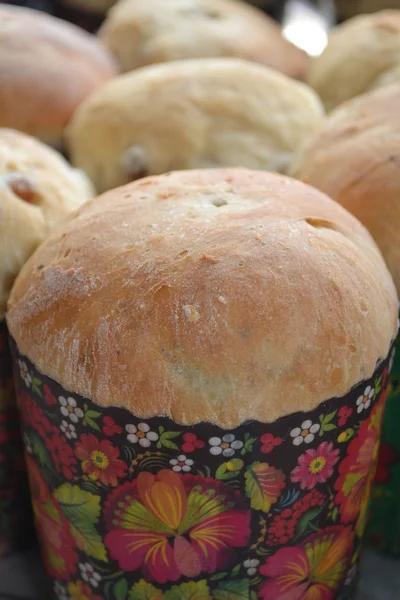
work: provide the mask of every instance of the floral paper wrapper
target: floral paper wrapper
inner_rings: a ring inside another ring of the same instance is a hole
[[[43,375],[12,344],[35,518],[47,572],[52,581],[53,598],[96,600],[339,600],[354,598],[367,505],[375,472],[383,411],[387,392],[389,357],[378,365],[374,376],[353,388],[345,397],[332,399],[311,412],[294,414],[270,424],[248,422],[229,432],[207,422],[183,427],[166,418],[137,419],[129,410],[115,407],[103,408],[78,395],[65,391],[59,384]]]
[[[0,320],[0,557],[10,553],[21,546],[28,539],[27,532],[29,528],[30,503],[23,452],[23,446],[21,440],[20,427],[16,403],[12,370],[12,359],[9,351],[7,329],[4,320]]]
[[[367,529],[367,539],[370,544],[390,555],[400,557],[400,334],[396,344],[396,352],[391,373],[391,379],[386,407],[383,422],[382,436],[375,482],[372,490]]]

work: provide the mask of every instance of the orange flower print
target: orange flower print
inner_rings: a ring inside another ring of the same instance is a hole
[[[184,576],[190,579],[204,573],[211,573],[228,565],[234,558],[234,549],[247,545],[250,533],[250,512],[239,494],[221,482],[188,474],[182,475],[169,470],[162,470],[156,476],[143,471],[133,483],[128,483],[115,491],[108,503],[106,514],[106,525],[109,532],[104,540],[111,557],[118,562],[121,569],[128,571],[141,569],[144,577],[161,583],[176,581]]]
[[[115,487],[118,483],[118,479],[126,476],[127,466],[119,457],[119,450],[107,439],[100,441],[92,434],[83,434],[79,442],[76,444],[75,453],[78,459],[82,461],[82,469],[93,481],[99,481],[105,485],[109,485]]]

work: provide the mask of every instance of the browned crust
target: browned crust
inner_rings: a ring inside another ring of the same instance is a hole
[[[41,246],[23,269],[13,289],[9,303],[8,326],[19,347],[41,370],[68,389],[103,405],[124,406],[141,418],[165,414],[180,423],[189,424],[204,420],[231,428],[251,418],[267,422],[299,410],[309,411],[326,399],[347,393],[352,386],[373,373],[378,359],[386,356],[397,329],[397,299],[394,285],[380,254],[368,233],[348,212],[315,189],[294,180],[269,173],[230,169],[180,172],[141,180],[110,192],[83,206],[72,219]]]

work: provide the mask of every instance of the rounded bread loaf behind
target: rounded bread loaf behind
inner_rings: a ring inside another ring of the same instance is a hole
[[[20,269],[35,249],[54,227],[60,223],[71,211],[93,196],[93,189],[85,175],[70,166],[60,154],[38,141],[20,132],[0,128],[0,319],[4,315],[8,296],[13,282]]]
[[[23,131],[57,147],[61,145],[63,131],[74,111],[83,99],[118,72],[115,61],[109,52],[95,37],[73,25],[39,11],[0,4],[0,126]]]
[[[154,63],[185,59],[224,57],[233,57],[246,59],[264,64],[295,78],[304,79],[308,63],[307,55],[283,37],[278,24],[259,9],[241,0],[120,0],[109,11],[106,19],[99,32],[99,36],[115,56],[123,72]]]
[[[290,168],[294,152],[319,125],[323,114],[323,108],[316,94],[308,87],[266,67],[238,59],[225,58],[181,61],[148,67],[115,78],[89,97],[77,110],[66,131],[66,140],[72,162],[88,173],[99,192],[124,184],[143,176],[179,169],[236,166],[285,172]]]
[[[307,81],[316,91],[320,96],[328,112],[349,99],[371,90],[400,80],[400,10],[385,10],[373,14],[361,15],[347,21],[333,29],[326,48],[321,55],[311,60]]]
[[[339,107],[328,116],[320,130],[298,154],[294,165],[292,174],[328,194],[358,218],[371,233],[385,258],[400,293],[400,83],[391,85],[353,99]]]

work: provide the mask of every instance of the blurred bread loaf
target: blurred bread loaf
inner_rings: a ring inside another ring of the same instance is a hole
[[[60,223],[71,211],[93,196],[92,187],[85,175],[69,166],[65,159],[55,151],[36,140],[20,132],[0,128],[0,306],[0,319],[6,310],[6,302],[14,279],[25,262],[36,248],[56,225]]]
[[[355,17],[333,29],[327,47],[321,55],[311,59],[308,82],[319,94],[328,112],[343,102],[355,96],[390,83],[400,81],[400,10],[387,10],[368,15],[363,15]]]
[[[295,78],[301,79],[305,77],[308,61],[307,55],[282,37],[278,24],[257,8],[239,0],[121,0],[108,11],[106,20],[99,32],[99,36],[115,56],[123,72],[154,63],[185,59],[224,57],[233,57],[246,59],[264,64]]]
[[[21,130],[57,147],[61,144],[63,130],[75,109],[84,98],[116,73],[116,66],[114,60],[106,48],[94,37],[75,26],[38,11],[1,4],[0,9],[0,126]]]
[[[356,216],[368,229],[379,246],[400,292],[400,90],[400,84],[394,84],[350,100],[330,114],[319,131],[298,155],[292,173],[328,194]]]
[[[89,97],[77,110],[66,132],[66,140],[73,164],[86,171],[100,192],[150,174],[160,174],[169,170],[229,166],[241,166],[285,172],[291,165],[293,153],[320,124],[323,112],[319,99],[310,88],[266,67],[245,61],[225,58],[181,61],[148,67],[115,78]]]

